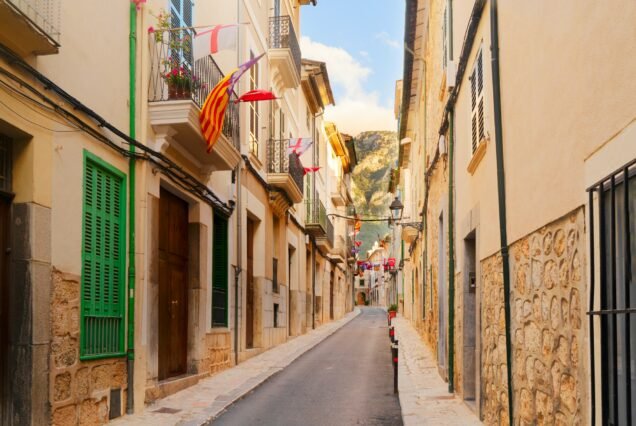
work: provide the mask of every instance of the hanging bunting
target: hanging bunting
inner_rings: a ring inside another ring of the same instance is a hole
[[[312,173],[318,171],[321,167],[322,166],[318,166],[314,167],[303,167],[304,172],[303,175],[305,175],[309,173]]]
[[[238,24],[227,24],[225,25],[217,25],[208,30],[197,32],[194,37],[193,50],[193,56],[195,61],[206,56],[217,53],[221,50],[237,50]]]
[[[258,89],[256,90],[252,90],[245,93],[238,98],[234,103],[243,102],[251,102],[271,100],[279,99],[270,91]]]
[[[208,147],[207,152],[210,153],[214,145],[217,141],[222,129],[226,110],[229,102],[229,98],[234,86],[243,74],[261,58],[265,55],[262,54],[244,63],[224,77],[212,90],[207,97],[200,113],[199,119],[201,127],[201,131],[206,141]]]
[[[289,140],[288,151],[288,155],[295,153],[300,156],[310,147],[313,142],[312,138],[293,138]]]

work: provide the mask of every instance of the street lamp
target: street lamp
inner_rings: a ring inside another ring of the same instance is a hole
[[[391,214],[391,219],[395,222],[401,220],[404,207],[402,203],[400,201],[397,196],[396,196],[390,206]]]

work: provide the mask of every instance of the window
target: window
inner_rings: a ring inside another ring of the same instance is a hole
[[[280,305],[276,303],[274,304],[273,305],[273,327],[276,328],[279,326],[278,323],[279,306]]]
[[[84,175],[82,233],[81,309],[80,355],[82,359],[99,358],[123,355],[124,351],[125,275],[125,243],[126,239],[125,228],[125,175],[90,153],[84,152]]]
[[[278,293],[279,290],[278,285],[278,275],[277,277],[278,271],[278,260],[277,258],[273,258],[273,266],[272,264],[273,269],[272,288],[274,293]]]
[[[483,79],[483,67],[482,50],[480,49],[477,56],[473,70],[470,77],[471,83],[471,123],[472,145],[472,153],[475,153],[479,145],[485,136],[484,127],[484,102]]]
[[[359,281],[359,285],[360,287],[364,287],[365,283],[365,280],[364,279],[360,279]]]
[[[212,254],[213,258],[212,283],[212,327],[228,327],[228,222],[227,218],[215,212],[213,219],[213,238]]]
[[[285,116],[283,109],[281,107],[280,111],[279,124],[279,138],[281,141],[285,139],[285,131],[286,127]]]
[[[0,134],[0,191],[11,192],[12,190],[12,146],[11,139],[4,135]]]
[[[306,109],[306,127],[309,131],[311,129],[310,124],[311,126],[310,118],[311,120],[311,113],[308,107]]]
[[[259,153],[258,143],[259,131],[259,111],[257,102],[249,102],[249,150],[254,156],[258,157]],[[249,73],[250,78],[249,83],[250,90],[254,90],[258,89],[259,79],[259,63],[257,62],[250,68]],[[250,59],[254,59],[255,55],[251,50],[250,55]]]
[[[171,52],[171,60],[182,65],[189,71],[193,70],[192,40],[192,30],[188,29],[187,30],[171,31],[170,36],[177,45],[184,45],[179,50]],[[175,28],[192,27],[193,22],[192,17],[193,7],[192,0],[171,0],[170,4],[171,22],[171,27]],[[183,43],[177,41],[185,40]]]
[[[445,6],[443,15],[442,28],[442,52],[443,56],[442,61],[442,68],[446,70],[449,55],[448,54],[448,7]]]
[[[589,339],[594,342],[591,354],[600,353],[601,359],[600,365],[601,395],[594,395],[597,407],[601,406],[602,423],[616,425],[636,424],[636,319],[636,290],[634,286],[636,266],[636,159],[631,163],[589,189],[590,234],[591,246],[591,293],[595,294],[595,277],[599,277],[598,290],[601,299],[596,301],[593,296],[590,302],[590,328],[593,334],[594,324],[600,324],[601,334],[597,341],[592,334]],[[598,257],[593,256],[596,249],[600,250]],[[595,259],[599,259],[599,265],[594,264]],[[593,379],[597,378],[593,369],[592,375]],[[594,369],[594,360],[590,363]]]

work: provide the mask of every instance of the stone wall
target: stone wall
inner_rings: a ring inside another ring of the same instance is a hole
[[[49,364],[50,368],[50,400],[53,425],[98,425],[107,423],[109,418],[111,389],[121,389],[121,413],[125,413],[126,389],[127,379],[125,358],[118,358],[81,362],[79,358],[80,306],[80,277],[54,270],[52,274],[51,319],[51,333],[52,339]]]
[[[581,297],[586,294],[585,265],[585,221],[582,207],[564,217],[517,241],[510,247],[512,319],[511,330],[513,342],[513,379],[515,406],[515,421],[521,424],[582,424],[584,420],[587,394],[584,361],[584,335],[582,324],[584,313]],[[506,364],[502,273],[500,256],[496,255],[482,261],[483,293],[482,317],[483,373],[482,380],[484,419],[487,424],[507,423]]]
[[[211,374],[215,374],[232,366],[232,357],[231,342],[232,336],[229,330],[221,332],[214,331],[206,335],[207,356],[204,360],[204,372],[208,372]]]

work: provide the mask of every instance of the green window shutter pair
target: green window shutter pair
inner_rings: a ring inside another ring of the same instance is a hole
[[[124,354],[125,274],[125,205],[126,201],[125,186],[125,175],[91,154],[85,152],[84,163],[84,171],[82,259],[81,304],[80,357],[84,359],[118,356]]]
[[[212,289],[212,327],[228,327],[228,274],[228,219],[221,215],[215,212],[213,227],[213,243],[212,252],[213,256]]]

